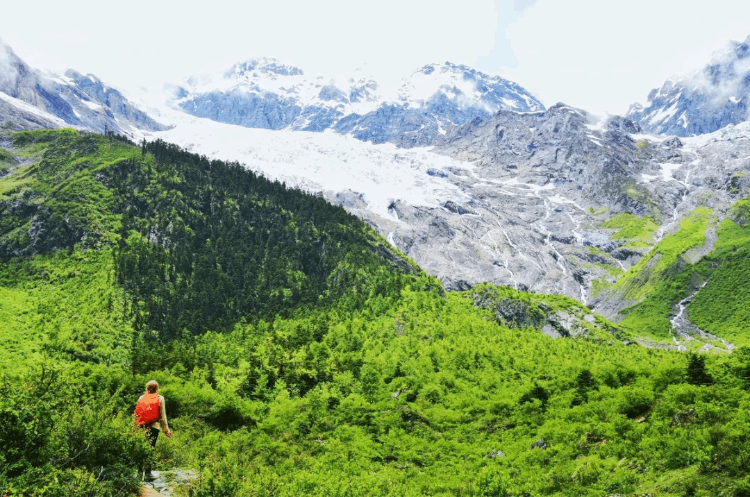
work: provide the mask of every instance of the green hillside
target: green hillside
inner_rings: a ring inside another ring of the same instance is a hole
[[[161,468],[190,467],[200,473],[192,496],[507,495],[749,495],[750,350],[742,348],[729,356],[695,356],[625,344],[630,332],[593,314],[574,300],[482,285],[468,292],[448,293],[356,218],[320,199],[257,176],[236,165],[207,160],[162,142],[134,145],[122,140],[65,130],[15,134],[0,184],[0,362],[4,378],[0,393],[0,491],[4,495],[138,495],[137,469],[151,456]],[[129,417],[145,382],[153,377],[162,385],[174,437],[160,440],[154,456]],[[737,207],[734,226],[721,224],[714,255],[742,252],[744,203]],[[722,266],[706,262],[714,277],[701,291],[721,291]],[[692,304],[708,323],[718,323],[711,305],[696,298]],[[686,224],[685,244],[699,243],[697,230]],[[649,266],[665,280],[671,272],[655,263]],[[661,262],[682,252],[662,247]],[[701,226],[711,213],[699,212],[691,223]],[[741,308],[732,317],[741,324]]]
[[[673,307],[684,299],[694,296],[687,304],[686,311],[691,321],[701,329],[738,345],[747,345],[750,341],[746,326],[750,315],[747,304],[750,300],[750,217],[750,198],[736,202],[727,217],[720,222],[708,208],[698,208],[682,221],[678,230],[661,241],[615,284],[611,292],[618,298],[635,304],[620,311],[622,318],[620,324],[633,333],[667,340],[670,336],[670,317],[674,314]],[[705,256],[690,258],[690,251],[696,251],[706,244],[708,230],[715,231],[715,240]],[[696,341],[693,345],[699,348],[704,342]]]

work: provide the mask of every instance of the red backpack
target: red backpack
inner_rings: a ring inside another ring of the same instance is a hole
[[[135,424],[139,426],[144,426],[149,425],[160,419],[160,401],[158,393],[148,393],[143,395],[136,405],[134,414],[135,418]]]

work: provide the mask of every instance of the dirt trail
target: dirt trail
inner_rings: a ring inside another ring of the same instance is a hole
[[[153,475],[157,478],[150,482],[144,482],[140,497],[173,497],[179,488],[184,487],[189,488],[197,477],[197,475],[194,471],[186,469],[175,469],[168,471],[153,471]],[[186,495],[184,492],[179,495]]]

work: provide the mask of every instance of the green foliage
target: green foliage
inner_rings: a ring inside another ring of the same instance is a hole
[[[747,337],[747,321],[750,316],[750,310],[747,305],[750,293],[750,225],[743,222],[744,216],[723,221],[717,230],[718,238],[714,250],[695,265],[692,273],[703,276],[705,283],[688,307],[688,311],[692,320],[701,328],[743,344]],[[735,205],[744,210],[750,202],[742,201]]]
[[[287,314],[297,308],[336,303],[350,308],[357,307],[370,296],[377,295],[386,300],[394,298],[408,280],[406,274],[419,272],[372,232],[362,221],[318,197],[309,195],[256,175],[238,164],[227,164],[184,152],[172,145],[158,141],[144,145],[143,152],[155,161],[137,159],[119,163],[105,173],[121,201],[122,225],[116,258],[117,281],[131,294],[137,328],[157,329],[163,341],[179,337],[185,329],[191,334],[228,329],[238,320]]]
[[[100,251],[62,251],[29,259],[17,258],[0,265],[0,334],[0,368],[7,373],[23,365],[39,363],[45,357],[61,360],[76,360],[86,362],[122,363],[128,359],[132,332],[131,322],[124,317],[124,293],[113,284],[111,249]]]
[[[667,337],[671,326],[669,316],[673,305],[686,297],[690,279],[682,270],[688,263],[683,256],[689,249],[701,246],[705,243],[705,234],[713,214],[709,209],[700,207],[681,221],[679,230],[663,239],[615,284],[612,291],[624,294],[625,298],[637,304],[620,312],[626,316],[621,322],[622,325],[640,334]]]
[[[630,240],[636,242],[652,242],[655,233],[657,229],[657,225],[651,218],[638,216],[628,213],[622,213],[613,217],[602,223],[602,227],[619,230],[611,237],[616,240]]]
[[[139,491],[138,469],[152,457],[152,452],[141,431],[134,427],[130,416],[124,415],[118,402],[119,390],[112,396],[93,395],[84,382],[78,380],[75,373],[67,377],[57,370],[50,370],[42,366],[42,370],[15,381],[7,381],[0,389],[0,415],[3,420],[0,429],[0,488],[4,495],[87,495],[96,496],[137,495]]]
[[[479,472],[473,486],[476,490],[476,495],[483,497],[502,497],[508,495],[511,486],[510,480],[498,467],[486,466]]]
[[[15,157],[11,153],[4,149],[0,148],[0,177],[1,177],[8,173],[11,167],[15,165],[16,163]]]
[[[150,459],[160,468],[191,467],[199,473],[194,496],[501,495],[744,494],[750,458],[750,352],[742,347],[729,357],[695,356],[622,344],[623,331],[570,298],[482,285],[468,292],[446,294],[436,280],[421,273],[360,221],[316,198],[253,175],[236,166],[206,160],[162,143],[134,146],[113,138],[47,131],[14,135],[14,154],[39,160],[0,179],[5,224],[0,236],[5,255],[0,260],[0,359],[6,385],[0,392],[0,437],[0,495],[135,495],[137,470]],[[741,208],[730,224],[721,224],[713,261],[691,265],[681,257],[687,249],[701,244],[711,213],[701,209],[655,249],[641,268],[650,278],[628,282],[671,291],[654,301],[660,313],[701,283],[742,250]],[[155,458],[140,432],[133,432],[130,414],[146,379],[159,380],[175,437],[160,440]],[[538,330],[561,315],[581,323],[581,338],[550,338]],[[35,218],[50,236],[23,243],[21,226]],[[26,373],[27,367],[46,360],[61,363],[59,374]],[[641,297],[636,286],[622,288]]]
[[[694,214],[690,222],[683,221],[679,231],[663,240],[616,284],[614,288],[624,292],[632,299],[644,298],[642,302],[623,311],[625,317],[621,324],[641,333],[664,337],[668,336],[670,326],[669,317],[675,304],[690,294],[696,293],[686,308],[689,317],[699,328],[739,344],[747,343],[746,325],[750,312],[746,304],[750,298],[750,247],[750,226],[747,222],[747,214],[750,210],[750,199],[738,201],[733,207],[729,216],[716,227],[716,241],[711,251],[695,263],[691,263],[683,256],[687,250],[702,245],[705,241],[704,232],[708,228],[710,216],[707,210]]]
[[[705,365],[705,357],[694,354],[690,354],[688,360],[687,373],[687,381],[693,385],[705,385],[713,383],[713,378],[707,373]]]

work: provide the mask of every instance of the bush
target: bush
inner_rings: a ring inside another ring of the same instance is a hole
[[[509,478],[499,468],[488,466],[480,471],[474,483],[476,491],[476,495],[483,497],[502,497],[508,494],[510,487]]]
[[[618,411],[623,414],[632,419],[644,415],[650,409],[654,401],[654,395],[652,391],[639,387],[628,387],[623,389],[619,396]]]
[[[154,455],[141,431],[134,427],[131,416],[116,412],[117,395],[82,395],[79,382],[72,378],[66,378],[57,371],[48,371],[43,368],[41,372],[17,381],[5,383],[0,389],[0,415],[4,421],[0,425],[0,489],[10,495],[88,495],[97,496],[137,494],[139,487],[138,470]]]
[[[749,476],[735,484],[733,491],[733,497],[750,497],[750,476]]]

